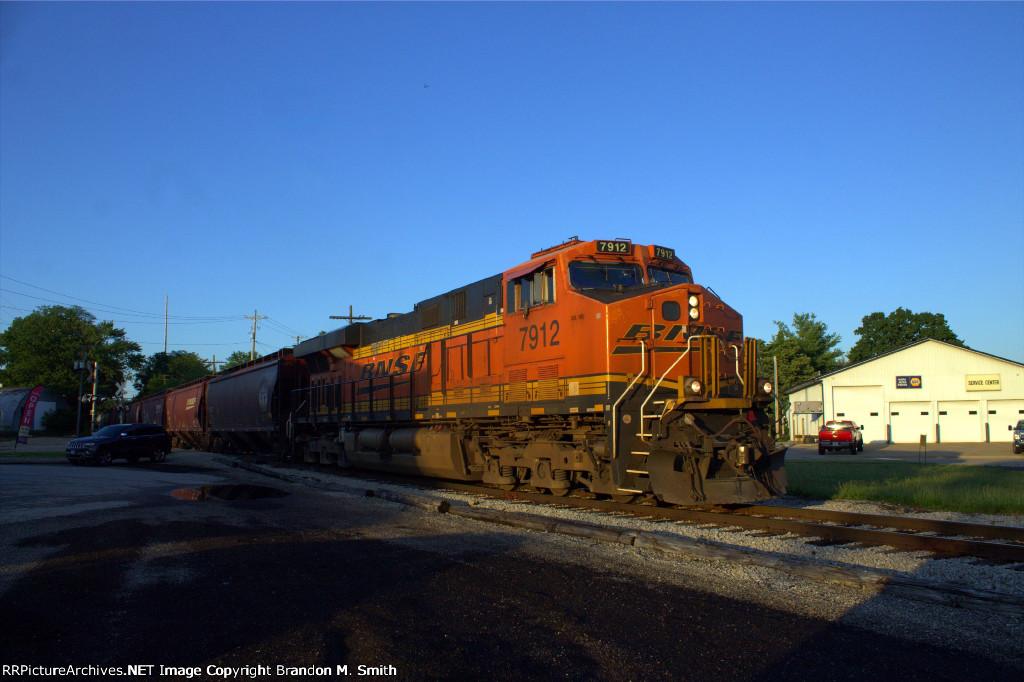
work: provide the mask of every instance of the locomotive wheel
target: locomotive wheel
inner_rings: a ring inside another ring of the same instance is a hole
[[[518,484],[498,484],[497,487],[502,490],[507,491],[514,491],[518,486]]]
[[[612,494],[610,496],[613,501],[620,504],[628,504],[632,503],[635,499],[637,495],[631,494]]]
[[[553,488],[549,490],[552,495],[559,497],[565,497],[569,495],[571,491],[570,486],[565,488]]]

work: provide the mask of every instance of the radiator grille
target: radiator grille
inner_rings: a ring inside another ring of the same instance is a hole
[[[527,380],[527,369],[509,370],[509,381],[507,394],[506,398],[507,402],[523,402],[529,400],[529,394]]]
[[[537,390],[535,400],[558,400],[562,398],[561,384],[559,367],[556,365],[538,367],[538,377]]]

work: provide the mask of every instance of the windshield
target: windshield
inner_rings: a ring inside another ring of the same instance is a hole
[[[628,287],[639,286],[643,284],[642,270],[639,265],[627,263],[585,262],[576,261],[569,264],[569,272],[570,284],[573,288],[582,289]]]
[[[648,269],[649,275],[649,279],[652,284],[656,283],[667,284],[678,284],[691,283],[689,276],[685,273],[677,271],[654,267],[653,266]]]
[[[124,424],[119,424],[115,425],[110,425],[95,431],[93,435],[98,436],[115,436],[122,432],[126,431],[129,427]]]

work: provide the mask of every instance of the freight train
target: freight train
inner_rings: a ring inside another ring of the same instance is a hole
[[[216,451],[272,451],[309,462],[488,483],[510,491],[524,485],[560,496],[579,490],[623,500],[643,497],[671,504],[702,505],[749,502],[785,493],[785,448],[775,443],[765,411],[774,388],[759,370],[757,340],[743,337],[742,317],[709,288],[694,283],[691,270],[671,248],[622,240],[572,240],[532,254],[528,261],[502,273],[417,303],[412,311],[369,322],[357,322],[248,363],[131,404],[128,420],[164,423],[177,445]]]

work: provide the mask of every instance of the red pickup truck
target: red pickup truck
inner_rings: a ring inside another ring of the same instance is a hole
[[[863,427],[850,420],[843,420],[839,421],[828,421],[819,432],[818,439],[818,453],[822,454],[831,449],[849,449],[851,454],[855,454],[859,451],[863,451],[863,437],[861,432]]]

